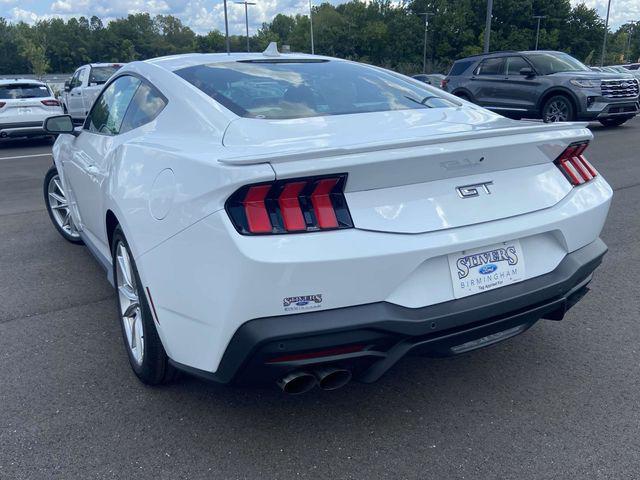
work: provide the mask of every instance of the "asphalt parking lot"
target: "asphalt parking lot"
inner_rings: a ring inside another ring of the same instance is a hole
[[[591,293],[560,322],[543,321],[523,335],[492,348],[445,360],[407,358],[375,385],[352,384],[335,392],[316,391],[299,397],[287,397],[277,389],[224,387],[187,377],[162,389],[139,384],[129,367],[120,334],[113,293],[102,270],[84,247],[68,244],[53,230],[42,201],[42,179],[51,162],[47,141],[13,141],[0,144],[0,450],[0,479],[140,478],[145,479],[289,479],[293,478],[352,479],[640,479],[640,174],[640,118],[618,129],[593,128],[596,138],[586,154],[615,189],[614,203],[603,236],[610,250],[593,283]]]

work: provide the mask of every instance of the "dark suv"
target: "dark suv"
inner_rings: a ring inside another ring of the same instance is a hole
[[[592,70],[566,53],[551,51],[510,51],[485,54],[457,60],[441,84],[446,91],[512,118],[541,118],[546,122],[581,120],[597,120],[607,126],[619,126],[640,112],[639,93],[639,82],[631,74],[598,72]]]

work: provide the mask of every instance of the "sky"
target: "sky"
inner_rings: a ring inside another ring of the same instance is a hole
[[[0,16],[14,22],[22,21],[33,23],[42,18],[81,16],[89,17],[96,15],[105,20],[126,16],[129,13],[147,12],[153,15],[160,14],[170,14],[176,16],[198,33],[205,33],[213,29],[224,31],[223,0],[42,0],[0,0]],[[249,7],[249,25],[252,34],[265,22],[269,22],[277,13],[290,14],[306,14],[308,10],[308,0],[250,0],[257,4]],[[640,0],[611,0],[610,26],[614,30],[622,24],[630,20],[640,20]],[[229,33],[243,35],[245,30],[244,5],[235,5],[234,0],[228,0],[229,24]],[[595,7],[603,18],[606,14],[607,0],[571,0],[572,4],[585,3],[590,7]],[[331,0],[331,3],[339,3],[341,0]]]

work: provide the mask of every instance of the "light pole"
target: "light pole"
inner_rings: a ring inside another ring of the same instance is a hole
[[[224,0],[224,9],[225,31],[225,36],[226,50],[227,54],[230,54],[230,43],[229,38],[228,23],[227,4],[227,0]]]
[[[535,46],[535,50],[538,50],[539,38],[540,27],[541,19],[547,18],[547,16],[545,15],[535,15],[531,18],[537,19],[536,39]]]
[[[600,67],[604,66],[605,57],[607,40],[608,28],[609,17],[611,4],[611,0],[608,0],[606,19],[605,26],[605,30],[603,40],[602,53],[601,58],[601,62]]]
[[[487,0],[487,6],[486,19],[484,39],[484,53],[488,53],[489,51],[491,26],[492,18],[493,0]]]
[[[247,52],[250,52],[249,30],[248,27],[248,5],[256,5],[256,3],[254,3],[246,1],[237,1],[234,3],[239,4],[243,4],[245,8],[245,16],[246,30],[246,34]]]
[[[311,51],[312,55],[315,54],[314,45],[314,34],[313,30],[312,11],[312,0],[309,0],[309,7],[310,27],[311,47]]]
[[[623,57],[626,62],[627,60],[627,53],[628,51],[629,58],[628,60],[630,64],[631,62],[630,58],[631,52],[631,41],[633,33],[633,31],[636,25],[640,22],[631,20],[630,19],[627,23],[629,24],[628,37],[627,41],[627,45],[625,49],[625,53]]]
[[[419,13],[420,16],[424,15],[425,19],[424,43],[423,48],[423,72],[421,73],[426,73],[427,50],[427,46],[428,24],[428,20],[430,16],[434,16],[436,14],[432,12],[422,12],[424,13]]]

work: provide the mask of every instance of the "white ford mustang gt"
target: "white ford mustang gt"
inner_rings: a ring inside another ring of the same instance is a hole
[[[68,115],[48,118],[46,131],[60,135],[53,149],[54,165],[45,178],[44,195],[53,224],[66,240],[85,244],[106,270],[117,291],[117,306],[131,366],[143,383],[166,382],[178,369],[223,383],[272,381],[288,393],[301,393],[317,385],[325,389],[339,388],[352,378],[372,383],[407,353],[441,356],[464,353],[518,335],[541,318],[559,320],[583,295],[607,248],[599,238],[610,205],[612,190],[583,154],[592,136],[584,123],[543,124],[512,121],[419,82],[379,68],[333,58],[296,54],[280,54],[272,48],[261,54],[187,54],[127,64],[105,86],[82,127],[74,129]]]

